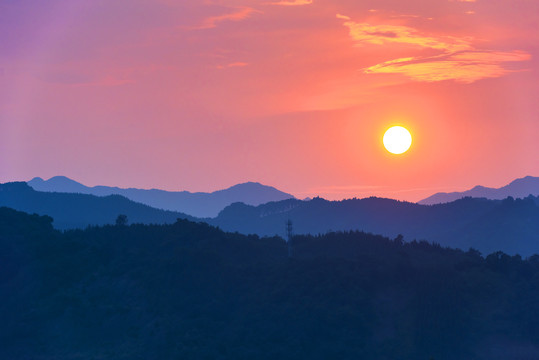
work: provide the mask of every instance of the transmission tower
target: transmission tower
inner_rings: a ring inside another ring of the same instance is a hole
[[[291,258],[292,256],[293,250],[293,246],[292,242],[293,238],[293,225],[291,219],[287,220],[286,225],[287,244],[288,250],[288,257]]]

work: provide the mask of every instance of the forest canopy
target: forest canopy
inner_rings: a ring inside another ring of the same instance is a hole
[[[1,301],[0,358],[81,359],[204,359],[329,359],[471,359],[516,358],[531,359],[539,356],[539,292],[539,257],[522,258],[498,252],[483,257],[477,250],[464,251],[445,248],[425,242],[404,242],[402,237],[391,238],[360,232],[334,232],[317,236],[294,236],[292,257],[288,256],[287,243],[280,237],[264,238],[225,232],[206,224],[181,220],[169,225],[120,224],[61,232],[53,229],[51,217],[31,215],[0,207]]]

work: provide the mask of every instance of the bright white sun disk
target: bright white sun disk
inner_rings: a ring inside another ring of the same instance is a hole
[[[401,126],[393,126],[386,131],[383,137],[383,142],[384,146],[390,153],[397,154],[401,154],[407,151],[410,147],[412,143],[412,137],[409,131],[405,128]]]

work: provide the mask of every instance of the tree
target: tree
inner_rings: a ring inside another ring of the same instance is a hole
[[[126,226],[128,223],[128,219],[126,215],[122,214],[120,214],[116,219],[116,226]]]

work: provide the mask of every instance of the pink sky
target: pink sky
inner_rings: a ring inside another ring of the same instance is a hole
[[[462,190],[478,184],[498,187],[525,175],[539,176],[539,30],[539,1],[521,0],[294,0],[286,1],[231,0],[223,1],[141,0],[38,0],[0,1],[0,182],[64,175],[88,185],[105,185],[173,190],[212,191],[247,181],[258,181],[302,197],[318,195],[332,199],[374,195],[416,201],[436,192]],[[382,133],[392,124],[406,125],[415,139],[409,152],[399,156],[388,154],[382,146]]]

